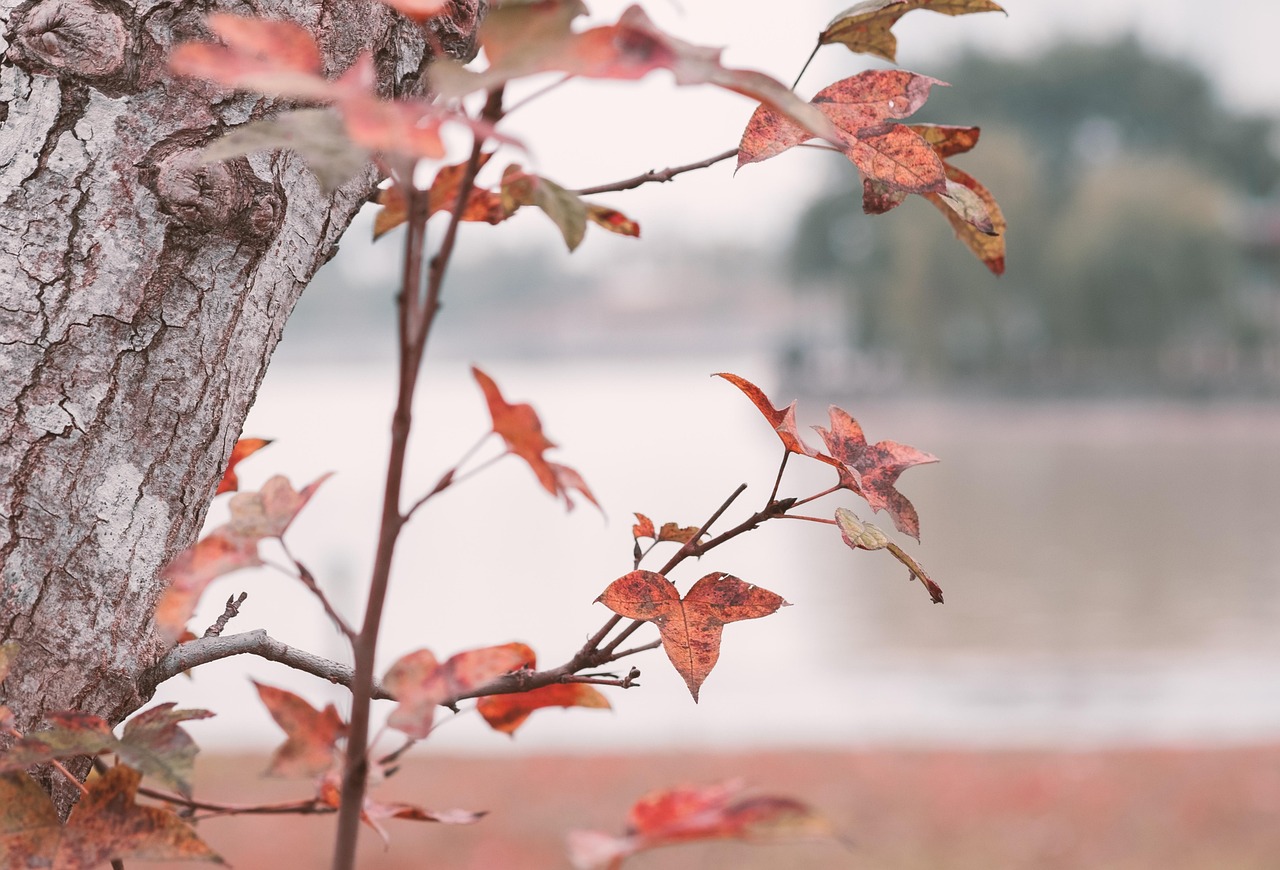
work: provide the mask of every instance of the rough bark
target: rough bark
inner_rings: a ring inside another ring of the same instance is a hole
[[[172,77],[164,61],[175,42],[208,36],[201,21],[215,4],[133,0],[0,0],[4,29],[0,92],[0,643],[17,640],[22,650],[0,693],[24,730],[37,728],[46,710],[78,709],[119,721],[145,701],[152,689],[138,679],[165,651],[150,622],[164,563],[196,537],[222,469],[292,308],[312,274],[335,252],[337,240],[370,191],[373,171],[326,196],[298,158],[286,151],[199,168],[187,156],[228,128],[278,109],[266,100]],[[397,90],[417,89],[431,40],[383,6],[366,0],[270,0],[253,8],[225,5],[227,11],[291,19],[316,32],[331,71],[341,71],[363,50],[372,48],[384,80]],[[459,0],[436,36],[450,53],[467,54],[481,0]]]

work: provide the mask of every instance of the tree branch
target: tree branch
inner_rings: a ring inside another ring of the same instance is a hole
[[[146,673],[143,680],[151,686],[156,686],[184,671],[235,655],[250,654],[308,673],[336,684],[352,687],[354,668],[288,645],[269,636],[264,628],[253,631],[225,636],[203,637],[177,646]],[[374,680],[371,697],[379,699],[393,698]]]
[[[712,157],[697,162],[655,171],[650,171],[626,180],[570,191],[576,195],[583,196],[601,193],[633,189],[652,182],[667,182],[679,175],[687,172],[709,167],[737,155],[738,149],[734,148]]]

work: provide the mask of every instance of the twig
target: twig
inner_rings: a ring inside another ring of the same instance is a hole
[[[788,460],[792,452],[788,449],[784,448],[783,456],[776,476],[774,484],[766,504],[770,504],[775,501]]]
[[[794,91],[804,74],[807,70],[812,62],[821,46],[821,42],[816,42],[812,51],[804,63],[800,71],[797,75],[791,86],[791,90]]]
[[[695,534],[687,541],[680,548],[657,573],[665,576],[697,548],[698,543],[706,532],[747,488],[747,483],[742,483],[735,490],[699,528]],[[618,646],[646,622],[642,620],[634,620],[601,651],[607,655],[612,654]],[[611,622],[615,626],[621,617],[615,617]]]
[[[543,87],[520,99],[504,109],[503,113],[504,117],[508,116],[531,102],[560,87],[576,77],[572,75],[566,75],[561,78]]]
[[[203,634],[204,638],[220,636],[229,621],[238,615],[240,607],[247,598],[247,592],[241,592],[238,597],[233,595],[228,598],[224,611],[213,624],[208,627]]]
[[[207,637],[193,640],[175,647],[140,679],[140,691],[151,689],[176,675],[192,668],[236,655],[251,654],[308,673],[336,684],[351,687],[353,683],[353,669],[349,666],[288,645],[269,636],[264,628],[252,631],[221,637]],[[379,700],[393,697],[375,681],[371,683],[370,696]]]
[[[64,778],[84,796],[88,794],[88,790],[80,780],[80,779],[73,774],[57,759],[49,759],[48,764],[62,774]],[[4,733],[18,740],[22,740],[24,736],[22,732],[11,726],[0,729]]]
[[[656,171],[652,170],[622,181],[575,190],[570,192],[580,196],[633,189],[652,182],[667,182],[679,175],[687,172],[709,167],[737,155],[738,149],[734,148],[712,157],[697,162]]]
[[[698,547],[701,539],[709,529],[747,488],[747,483],[739,485],[706,521],[701,525],[697,531],[668,561],[658,573],[665,575],[672,570]]]
[[[355,631],[345,619],[338,613],[320,587],[311,572],[291,552],[282,538],[280,542],[287,556],[293,563],[298,572],[298,578],[318,600],[326,614],[336,627],[347,637],[348,641],[355,642]]]
[[[490,458],[478,465],[459,474],[458,470],[484,441],[493,433],[489,432],[453,467],[440,478],[432,489],[417,500],[411,506],[403,515],[402,519],[405,523],[411,518],[413,514],[432,498],[447,489],[473,476],[497,462],[505,453]]]
[[[638,668],[632,667],[626,677],[621,678],[592,675],[574,675],[563,678],[562,683],[575,684],[604,685],[617,687],[625,689],[638,686],[641,673]]]

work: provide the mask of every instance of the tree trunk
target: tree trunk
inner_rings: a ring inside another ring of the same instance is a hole
[[[208,37],[202,22],[211,5],[136,0],[0,0],[5,25],[0,83],[0,643],[17,641],[21,650],[0,694],[22,730],[36,729],[48,710],[77,709],[117,722],[146,701],[153,687],[139,684],[140,677],[165,651],[151,624],[165,562],[193,541],[287,317],[312,274],[335,252],[338,239],[372,188],[372,170],[327,196],[297,157],[285,151],[201,167],[186,158],[226,129],[269,113],[275,106],[256,95],[228,94],[205,83],[176,79],[164,64],[174,43]],[[417,90],[431,39],[386,8],[365,0],[269,0],[258,14],[297,21],[318,36],[331,75],[371,48],[383,79],[399,92]],[[481,0],[458,0],[434,36],[451,54],[468,55]]]

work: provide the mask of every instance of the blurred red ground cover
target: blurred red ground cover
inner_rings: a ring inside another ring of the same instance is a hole
[[[471,757],[427,756],[407,759],[400,772],[380,789],[379,798],[411,800],[431,808],[488,809],[491,814],[474,826],[462,827],[391,821],[389,850],[373,836],[362,838],[360,867],[369,870],[405,870],[427,866],[466,870],[536,870],[567,867],[563,835],[572,827],[619,832],[628,807],[644,792],[679,782],[704,784],[744,775],[757,790],[799,797],[825,813],[851,846],[820,842],[770,847],[720,841],[662,850],[634,857],[626,867],[672,870],[730,866],[746,870],[780,867],[894,870],[1054,870],[1059,867],[1105,870],[1274,870],[1280,866],[1280,746],[1222,749],[1143,749],[1104,751],[865,751],[859,752],[663,753],[608,756]],[[239,870],[327,866],[331,847],[332,815],[292,820],[287,826],[268,816],[210,819],[199,823],[201,836]],[[233,801],[249,792],[260,801],[304,796],[305,786],[297,781],[258,779],[267,757],[205,755],[197,761],[196,794],[203,799]],[[148,863],[149,867],[189,866]]]

